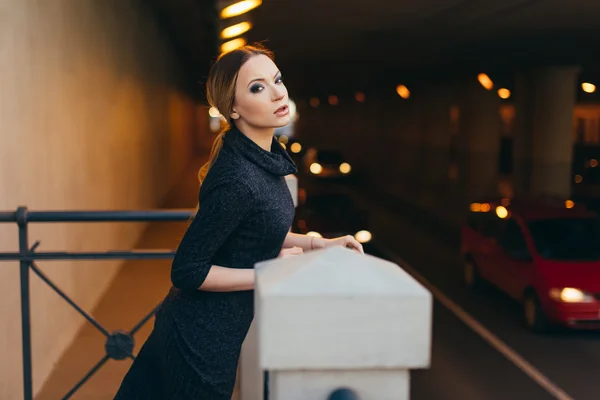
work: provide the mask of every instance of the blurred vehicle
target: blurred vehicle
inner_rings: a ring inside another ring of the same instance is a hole
[[[358,209],[352,199],[346,195],[342,194],[321,194],[306,196],[305,200],[298,206],[293,224],[293,231],[317,237],[333,238],[348,235],[354,236],[356,240],[365,245],[371,241],[372,235],[368,229],[368,214],[366,210]]]
[[[340,152],[331,150],[318,150],[314,148],[308,148],[303,158],[303,162],[304,172],[309,175],[319,178],[343,178],[347,179],[353,175],[352,166],[346,161]]]
[[[461,234],[461,252],[464,262],[464,280],[469,287],[477,287],[486,281],[523,304],[523,313],[526,324],[533,331],[542,332],[556,324],[572,328],[600,329],[600,218],[594,213],[570,200],[564,201],[542,198],[525,200],[498,199],[471,204],[468,217]]]

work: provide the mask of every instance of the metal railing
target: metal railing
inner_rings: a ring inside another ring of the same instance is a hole
[[[349,388],[341,387],[331,392],[327,398],[327,400],[359,400],[358,394],[353,390]],[[263,399],[265,400],[269,400],[269,372],[265,370],[264,375],[264,389],[263,394],[264,392]]]
[[[133,351],[135,342],[133,336],[156,312],[158,305],[129,330],[118,330],[110,332],[106,329],[88,313],[81,308],[65,293],[56,286],[36,265],[36,260],[121,260],[166,259],[174,258],[175,250],[147,250],[88,252],[36,252],[39,241],[29,248],[28,223],[113,222],[174,222],[191,220],[194,210],[116,211],[30,211],[25,207],[20,207],[14,212],[0,212],[0,223],[16,223],[18,227],[19,252],[0,252],[0,261],[20,261],[20,285],[24,400],[33,400],[32,373],[29,270],[32,271],[106,337],[105,349],[106,354],[62,399],[68,399],[110,359],[121,360],[127,358],[134,359]]]
[[[355,391],[352,390],[348,388],[339,388],[331,393],[328,398],[328,400],[359,400],[359,398]]]

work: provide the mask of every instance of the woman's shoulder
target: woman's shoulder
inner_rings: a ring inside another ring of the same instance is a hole
[[[215,162],[209,171],[212,180],[217,181],[222,181],[226,180],[231,181],[240,181],[250,186],[256,186],[254,181],[262,175],[260,170],[257,166],[250,162],[238,153],[233,151],[230,149],[223,149],[220,153]]]
[[[221,171],[211,168],[205,180],[202,184],[200,191],[200,198],[211,193],[224,196],[234,196],[240,198],[245,198],[250,202],[255,196],[255,187],[246,178],[243,173],[237,170],[229,170]]]

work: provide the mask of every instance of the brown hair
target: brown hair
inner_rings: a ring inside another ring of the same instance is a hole
[[[221,54],[211,68],[208,77],[206,85],[208,103],[217,109],[227,122],[223,129],[218,133],[213,142],[208,162],[201,167],[198,173],[198,178],[201,185],[204,180],[209,170],[215,162],[222,147],[223,138],[226,132],[230,129],[231,123],[231,114],[234,101],[235,90],[238,74],[241,67],[252,57],[258,55],[265,55],[273,60],[274,57],[272,52],[259,44],[247,45],[226,53]]]

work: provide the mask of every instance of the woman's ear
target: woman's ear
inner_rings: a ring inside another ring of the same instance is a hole
[[[239,119],[239,114],[234,110],[233,109],[230,115],[231,118],[235,120]]]

